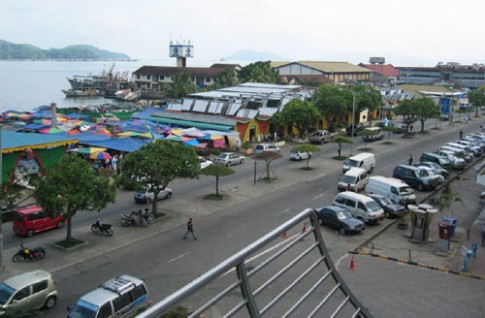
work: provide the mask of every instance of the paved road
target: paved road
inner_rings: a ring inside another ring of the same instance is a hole
[[[74,252],[65,253],[50,248],[48,257],[40,263],[21,263],[16,267],[7,266],[0,274],[2,278],[17,272],[28,270],[35,266],[53,271],[63,287],[62,293],[63,297],[59,307],[48,315],[62,316],[66,304],[71,304],[74,299],[84,292],[85,287],[73,288],[82,280],[83,286],[96,286],[103,280],[113,276],[113,269],[137,274],[150,281],[153,295],[163,296],[182,286],[203,271],[213,266],[232,253],[256,239],[302,209],[297,200],[303,197],[308,198],[309,205],[318,206],[327,203],[335,192],[335,182],[327,182],[321,178],[324,173],[331,180],[336,180],[341,163],[330,160],[312,160],[311,165],[316,167],[311,176],[305,175],[298,168],[305,163],[295,163],[295,168],[284,172],[278,172],[279,181],[269,185],[263,184],[252,185],[252,180],[237,180],[222,183],[223,191],[231,197],[221,202],[208,202],[201,197],[209,190],[201,189],[194,197],[164,202],[163,207],[168,214],[161,222],[149,228],[118,229],[113,238],[94,237],[87,226],[77,230],[78,237],[88,239],[89,245]],[[377,228],[368,230],[363,236],[342,237],[331,231],[323,230],[324,236],[333,257],[345,272],[347,262],[341,257],[346,257],[346,251],[361,244],[371,237],[371,232]],[[180,240],[187,215],[196,217],[196,228],[201,238],[198,242]],[[409,141],[396,140],[396,147],[409,147]],[[365,287],[369,295],[377,292],[372,283]],[[426,136],[418,136],[411,143],[426,142]],[[398,267],[389,271],[389,277],[400,275]],[[350,274],[363,273],[367,277],[358,260],[358,269]],[[378,158],[384,161],[394,157],[390,154]],[[387,151],[393,150],[388,146],[374,145]],[[258,213],[264,213],[266,218],[258,218]],[[253,221],[258,219],[258,226],[252,226]],[[470,124],[466,128],[471,131],[474,125]],[[403,241],[402,235],[394,242]],[[446,301],[442,300],[442,306],[448,306]],[[483,299],[483,294],[473,294]],[[392,159],[396,164],[399,159]],[[155,284],[156,280],[164,283]],[[377,269],[369,267],[372,272]]]

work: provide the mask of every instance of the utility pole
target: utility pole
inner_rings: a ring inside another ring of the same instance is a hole
[[[355,96],[355,92],[352,92],[353,97],[352,110],[352,123],[351,140],[351,149],[350,154],[352,157],[353,153],[353,142],[355,130],[355,104],[356,100]]]

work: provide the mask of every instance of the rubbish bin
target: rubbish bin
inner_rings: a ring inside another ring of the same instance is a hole
[[[451,224],[451,230],[450,237],[453,237],[454,235],[455,230],[457,222],[457,220],[456,218],[448,217],[443,217],[443,221],[447,223]]]
[[[438,224],[439,230],[439,238],[445,240],[449,240],[451,237],[451,229],[452,225],[448,223],[440,223]]]

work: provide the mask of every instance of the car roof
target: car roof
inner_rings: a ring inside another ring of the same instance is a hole
[[[38,270],[29,272],[17,275],[9,278],[4,281],[5,284],[10,286],[14,288],[15,289],[19,289],[36,282],[41,281],[42,281],[51,277],[52,275],[48,272],[44,270]]]
[[[344,175],[351,176],[357,176],[361,174],[366,173],[366,170],[361,168],[353,167],[347,171]]]
[[[15,211],[23,214],[29,214],[36,213],[43,210],[42,207],[38,206],[28,206],[30,207],[19,208],[15,209]]]
[[[315,210],[321,211],[327,209],[327,210],[331,210],[335,212],[345,211],[347,210],[343,208],[338,206],[323,206],[325,207],[321,207]]]

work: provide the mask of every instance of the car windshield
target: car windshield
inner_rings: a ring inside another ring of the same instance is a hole
[[[366,206],[370,211],[375,212],[381,209],[380,205],[377,202],[373,201],[372,202],[368,202],[366,205]]]
[[[381,198],[380,199],[380,200],[382,204],[388,206],[386,205],[390,205],[392,204],[392,200],[391,202],[387,197],[383,197]]]
[[[357,167],[359,166],[359,162],[354,160],[348,160],[347,163],[348,166],[353,167]]]
[[[342,175],[340,179],[341,182],[348,184],[354,184],[355,182],[355,178],[357,177],[348,175]]]
[[[431,171],[429,171],[425,169],[420,169],[418,173],[419,178],[420,177],[424,177],[429,176],[431,175]]]
[[[348,211],[344,210],[342,211],[338,211],[336,214],[338,219],[340,220],[344,220],[352,218],[351,214]]]
[[[225,159],[227,155],[228,154],[221,153],[223,154],[219,154],[218,157],[218,158]]]
[[[98,310],[98,307],[95,305],[82,300],[79,300],[73,308],[69,311],[68,316],[70,318],[95,318]]]
[[[414,191],[411,187],[407,186],[404,186],[399,188],[399,194],[407,195],[415,193],[414,192]]]
[[[15,289],[4,283],[1,283],[0,286],[0,305],[5,305],[15,291]]]

